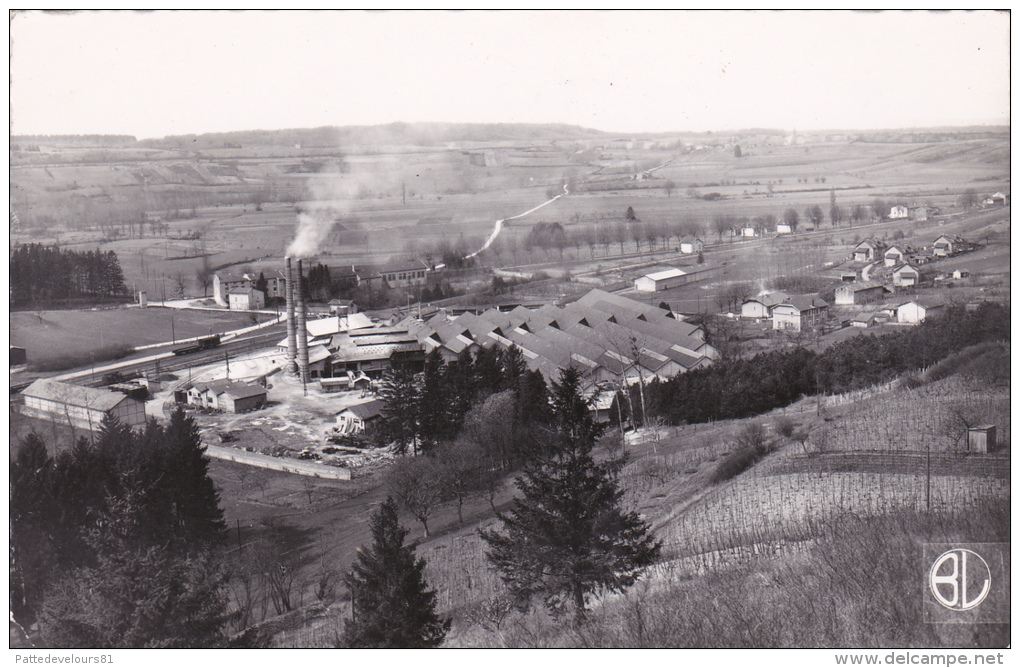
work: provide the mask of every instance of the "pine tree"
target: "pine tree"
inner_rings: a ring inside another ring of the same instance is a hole
[[[219,496],[214,483],[208,474],[209,459],[202,444],[198,428],[193,418],[178,408],[171,416],[170,422],[165,431],[166,460],[169,466],[166,473],[173,484],[169,491],[169,498],[165,500],[173,510],[174,520],[183,538],[190,543],[203,543],[221,538],[225,530],[222,510],[219,505]]]
[[[379,397],[384,401],[383,419],[387,437],[395,442],[394,449],[399,453],[405,452],[409,443],[416,454],[418,447],[418,391],[414,372],[406,367],[398,367],[390,370],[385,374]]]
[[[408,531],[399,525],[396,503],[389,497],[371,519],[372,547],[359,549],[358,557],[346,578],[352,597],[352,619],[346,626],[343,641],[346,646],[358,648],[431,648],[441,644],[450,628],[450,620],[441,619],[435,612],[436,595],[434,590],[429,590],[423,574],[425,563],[423,559],[415,558],[413,546],[403,546]]]
[[[581,397],[578,371],[568,367],[553,388],[553,417],[557,430],[553,456],[529,462],[516,482],[523,497],[515,499],[509,513],[499,515],[504,531],[481,531],[482,538],[489,544],[488,560],[501,571],[501,576],[520,607],[525,608],[538,596],[554,614],[561,614],[572,608],[577,622],[585,620],[587,596],[604,591],[621,591],[635,582],[642,568],[654,563],[662,546],[650,533],[649,528],[636,512],[624,512],[620,505],[623,494],[616,481],[624,460],[596,462],[591,452],[602,429],[590,416],[591,399]]]
[[[87,539],[97,556],[96,564],[71,571],[48,591],[39,624],[40,637],[45,646],[62,647],[158,648],[215,647],[224,644],[223,628],[227,618],[226,577],[211,554],[205,551],[185,555],[163,547],[139,545],[137,538],[142,533],[137,525],[142,516],[136,495],[128,493],[126,497],[112,500]]]
[[[56,513],[56,503],[51,494],[53,463],[42,440],[32,432],[26,437],[10,470],[10,596],[11,614],[26,628],[33,623],[42,605],[43,595],[55,566],[54,536],[53,524]]]

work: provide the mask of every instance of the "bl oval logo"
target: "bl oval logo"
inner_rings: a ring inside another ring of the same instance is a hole
[[[973,609],[982,603],[988,595],[991,585],[991,572],[985,560],[976,552],[962,547],[945,552],[936,559],[929,572],[929,587],[936,601],[942,606],[955,611],[963,611]]]

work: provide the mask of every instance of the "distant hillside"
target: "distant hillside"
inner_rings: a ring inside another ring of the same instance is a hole
[[[173,136],[142,141],[139,145],[152,148],[186,148],[191,150],[206,148],[266,146],[338,147],[356,145],[401,145],[434,146],[454,142],[483,142],[537,140],[564,140],[608,136],[601,131],[562,124],[474,124],[452,123],[392,123],[387,125],[367,126],[331,126],[308,129],[260,130]]]

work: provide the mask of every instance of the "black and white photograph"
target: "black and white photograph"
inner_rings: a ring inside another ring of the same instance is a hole
[[[353,657],[322,650],[392,649],[489,650],[509,664],[508,649],[568,650],[532,656],[550,664],[585,649],[687,650],[655,658],[702,665],[1008,665],[1011,660],[1010,10],[396,10],[9,10],[9,662],[179,666],[181,661],[332,664]],[[430,660],[471,663],[489,656],[443,653]]]

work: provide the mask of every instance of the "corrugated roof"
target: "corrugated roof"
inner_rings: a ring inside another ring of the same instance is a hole
[[[104,411],[110,410],[125,400],[138,403],[135,399],[130,398],[123,394],[104,389],[81,386],[47,379],[38,379],[21,392],[25,396],[48,400],[69,405]]]

